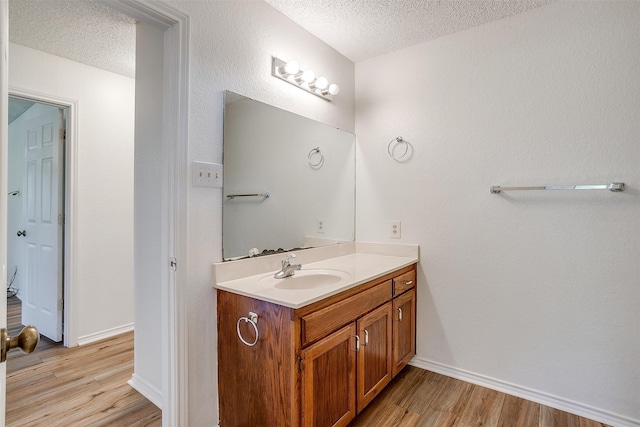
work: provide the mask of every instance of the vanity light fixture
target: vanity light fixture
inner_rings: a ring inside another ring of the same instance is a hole
[[[331,101],[333,96],[337,95],[340,89],[336,83],[329,84],[328,79],[322,76],[316,78],[315,73],[311,70],[302,70],[297,61],[285,61],[276,57],[272,57],[272,75],[319,97],[326,100]]]

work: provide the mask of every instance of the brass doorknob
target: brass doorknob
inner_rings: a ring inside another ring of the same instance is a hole
[[[6,356],[8,351],[16,347],[25,353],[30,353],[34,351],[40,339],[40,335],[36,327],[31,325],[28,325],[22,329],[19,335],[14,337],[9,337],[5,328],[0,329],[0,363],[6,361]]]

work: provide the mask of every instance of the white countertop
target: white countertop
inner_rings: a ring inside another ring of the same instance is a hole
[[[402,268],[418,262],[418,256],[396,256],[357,252],[346,255],[326,259],[302,265],[302,271],[309,269],[317,269],[338,270],[349,273],[350,278],[337,283],[308,289],[279,289],[273,286],[273,281],[260,279],[272,276],[278,270],[221,282],[214,283],[215,288],[296,309],[344,291]]]

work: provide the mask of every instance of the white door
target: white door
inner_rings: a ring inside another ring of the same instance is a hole
[[[24,196],[25,234],[21,237],[26,240],[25,269],[26,275],[22,292],[22,324],[33,325],[45,336],[56,342],[62,341],[62,299],[63,267],[62,263],[63,223],[63,159],[64,141],[62,127],[62,110],[51,106],[37,116],[28,121],[22,136],[25,144],[25,160],[23,186]]]

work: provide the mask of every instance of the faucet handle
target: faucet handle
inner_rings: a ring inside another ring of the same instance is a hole
[[[282,263],[283,268],[291,265],[296,256],[296,255],[292,253],[288,253]]]

